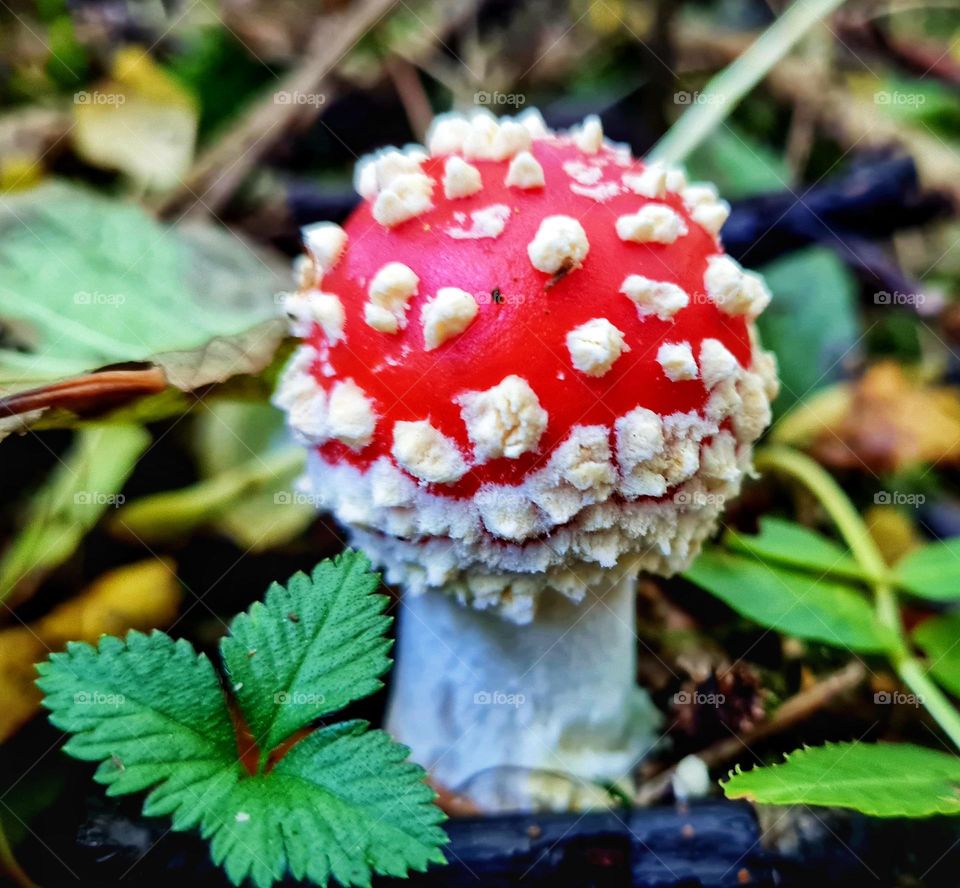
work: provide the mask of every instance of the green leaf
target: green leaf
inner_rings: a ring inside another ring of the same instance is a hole
[[[783,190],[793,177],[785,159],[771,151],[769,147],[735,125],[728,123],[713,132],[707,141],[689,155],[686,166],[691,178],[713,182],[727,199],[737,199],[764,192]]]
[[[420,768],[404,761],[409,751],[381,731],[366,731],[367,723],[355,721],[320,729],[295,745],[268,775],[239,782],[220,809],[212,813],[204,829],[213,833],[211,849],[215,861],[223,866],[234,885],[248,877],[264,888],[282,877],[288,867],[294,877],[325,885],[331,877],[344,885],[369,885],[372,872],[404,878],[410,869],[421,871],[430,863],[444,863],[439,847],[446,839],[439,825],[445,817],[432,803],[433,795]]]
[[[218,22],[211,22],[199,27],[192,27],[178,34],[176,45],[171,47],[166,66],[171,74],[199,98],[201,106],[200,131],[201,139],[211,134],[220,126],[235,118],[266,84],[273,81],[275,75],[267,66],[252,56],[249,50],[233,32]]]
[[[785,565],[824,574],[832,574],[851,579],[864,579],[864,572],[844,548],[828,538],[797,523],[773,517],[760,518],[760,532],[755,535],[745,535],[731,530],[723,540],[731,549],[753,555],[762,560],[775,561]]]
[[[908,744],[873,744],[855,742],[800,749],[786,756],[783,764],[743,771],[737,769],[721,784],[728,798],[745,799],[764,804],[784,805],[801,804],[851,808],[874,817],[926,817],[938,814],[960,814],[960,757]]]
[[[274,582],[262,603],[256,602],[247,613],[235,617],[229,634],[221,643],[222,656],[240,706],[259,744],[268,750],[314,720],[375,692],[383,685],[378,678],[389,669],[389,641],[383,637],[392,619],[383,614],[389,598],[375,594],[380,577],[370,572],[369,560],[360,552],[345,552],[335,559],[319,563],[311,576],[297,572],[284,587]]]
[[[8,198],[0,215],[0,267],[5,268],[0,290],[0,324],[6,331],[0,349],[0,394],[11,394],[118,363],[147,362],[162,367],[171,386],[187,391],[243,373],[255,373],[268,364],[285,332],[273,294],[289,285],[289,277],[283,266],[230,233],[209,225],[162,226],[135,204],[107,200],[78,188],[55,182]],[[0,433],[23,426],[16,415],[0,422]]]
[[[765,346],[777,354],[782,391],[775,404],[777,415],[783,413],[810,393],[838,378],[842,368],[840,361],[855,345],[859,337],[859,323],[856,312],[856,284],[852,274],[831,249],[812,247],[770,262],[760,269],[773,294],[773,301],[757,322]]]
[[[896,582],[913,595],[930,600],[939,601],[960,601],[960,537],[940,542],[930,543],[912,551],[895,565],[894,576]]]
[[[0,559],[0,601],[12,605],[27,597],[47,574],[70,557],[86,534],[96,523],[107,508],[123,502],[119,493],[150,440],[150,435],[139,426],[119,425],[88,425],[78,430],[74,443],[27,505],[23,519],[23,529],[13,540]]]
[[[885,77],[878,85],[873,97],[879,113],[909,125],[914,125],[944,134],[952,138],[956,136],[960,123],[960,103],[954,90],[944,84],[931,79],[891,77]]]
[[[236,738],[217,676],[209,660],[184,640],[175,641],[157,630],[149,635],[131,631],[125,641],[105,635],[97,649],[85,643],[71,643],[65,653],[53,654],[47,662],[38,664],[38,685],[45,695],[44,705],[51,710],[51,723],[73,735],[63,749],[72,756],[86,761],[101,761],[94,779],[108,786],[108,795],[121,795],[152,788],[145,801],[144,812],[149,815],[171,814],[175,830],[198,826],[209,808],[216,807],[244,772],[238,760]]]
[[[443,814],[435,805],[422,768],[406,761],[409,750],[359,720],[321,728],[294,742],[271,769],[250,775],[241,763],[228,703],[212,664],[188,644],[159,633],[130,633],[125,641],[105,636],[98,648],[77,642],[37,667],[52,723],[73,735],[63,749],[77,758],[101,763],[95,775],[112,796],[147,790],[144,815],[170,815],[176,831],[196,827],[211,844],[211,854],[236,886],[249,877],[258,888],[268,888],[289,874],[318,884],[369,885],[373,874],[400,877],[443,861]],[[274,585],[265,602],[237,618],[222,646],[240,706],[267,753],[291,741],[296,731],[317,716],[375,690],[388,664],[384,597],[373,593],[378,581],[363,555],[351,552],[318,566],[311,579],[299,573],[286,588]],[[290,694],[290,704],[278,704],[269,696],[278,687]],[[297,700],[310,695],[325,701],[316,707]]]
[[[921,649],[929,660],[928,668],[939,683],[952,694],[960,696],[960,614],[949,614],[928,619],[919,624],[912,633],[913,640]]]
[[[888,631],[878,624],[865,598],[849,585],[796,572],[746,556],[711,548],[704,551],[685,574],[686,578],[707,590],[743,616],[761,625],[789,635],[865,652],[885,651],[891,647],[893,640]]]

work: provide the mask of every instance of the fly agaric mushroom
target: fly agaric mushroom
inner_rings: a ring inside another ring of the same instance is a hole
[[[284,374],[275,399],[306,446],[312,491],[404,595],[387,727],[440,782],[455,789],[486,768],[511,765],[610,780],[623,778],[650,744],[657,716],[635,681],[634,588],[639,570],[669,575],[686,568],[751,467],[751,445],[767,426],[777,385],[774,361],[757,343],[753,321],[770,299],[762,280],[723,253],[717,236],[729,210],[711,185],[688,185],[681,171],[633,159],[627,147],[606,142],[596,117],[569,132],[551,132],[534,111],[517,118],[442,116],[432,126],[427,148],[387,149],[360,162],[355,179],[363,201],[342,228],[325,222],[307,228],[298,292],[287,300],[294,331],[303,341]]]

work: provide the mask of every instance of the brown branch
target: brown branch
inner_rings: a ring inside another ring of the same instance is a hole
[[[393,83],[415,137],[419,141],[423,142],[433,114],[429,100],[417,70],[413,64],[401,56],[391,53],[385,59],[384,66]]]
[[[219,213],[254,167],[291,128],[311,124],[329,103],[334,93],[333,88],[327,81],[332,71],[357,42],[391,10],[398,0],[360,0],[355,4],[323,16],[317,24],[302,61],[277,82],[277,88],[257,101],[228,132],[200,156],[179,187],[164,197],[157,208],[159,213],[167,216],[194,213]],[[277,101],[283,95],[288,101]]]
[[[950,46],[930,41],[910,41],[900,40],[885,31],[876,19],[859,11],[855,13],[849,11],[836,16],[836,26],[839,37],[845,42],[887,58],[904,70],[924,78],[931,77],[951,86],[960,86],[960,65],[952,55]]]
[[[838,696],[858,686],[865,679],[866,671],[861,661],[853,660],[845,667],[788,699],[778,708],[770,719],[742,736],[733,736],[722,739],[696,754],[711,769],[734,759],[745,748],[783,732],[812,716]],[[676,768],[675,764],[644,782],[637,793],[636,801],[638,805],[648,805],[659,801],[669,790]]]

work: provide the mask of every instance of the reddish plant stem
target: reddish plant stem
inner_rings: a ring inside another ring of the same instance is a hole
[[[119,397],[131,397],[162,392],[168,385],[164,371],[159,367],[152,367],[141,370],[117,370],[92,373],[44,386],[19,392],[0,398],[0,416],[16,415],[39,409],[47,409],[57,407],[85,406],[100,399]]]

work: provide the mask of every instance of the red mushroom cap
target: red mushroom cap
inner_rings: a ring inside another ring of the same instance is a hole
[[[642,565],[668,572],[684,565],[721,511],[718,502],[684,502],[684,493],[732,493],[749,461],[749,446],[767,424],[776,379],[770,358],[755,348],[751,322],[770,298],[761,281],[724,255],[716,235],[729,210],[711,186],[687,185],[682,173],[634,160],[626,148],[604,142],[595,118],[569,133],[548,133],[537,116],[499,122],[483,113],[471,119],[443,117],[433,127],[430,156],[418,149],[383,152],[359,166],[359,188],[366,198],[341,229],[326,223],[304,231],[310,259],[288,307],[304,343],[276,399],[290,413],[292,426],[313,448],[312,477],[339,516],[398,578],[414,586],[496,576],[498,596],[525,575],[562,573],[582,563],[610,567],[626,554],[655,549]],[[427,551],[441,540],[455,555],[431,566]],[[572,535],[563,552],[551,557],[559,527]],[[552,584],[576,594],[570,576]]]

